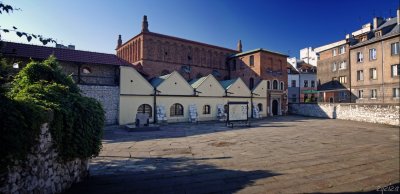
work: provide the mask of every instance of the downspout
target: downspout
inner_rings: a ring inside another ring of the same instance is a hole
[[[253,118],[253,107],[254,109],[253,104],[253,92],[251,92],[250,101],[251,99],[251,118]]]
[[[381,47],[382,55],[381,59],[382,67],[382,78],[381,76],[382,84],[382,92],[383,102],[381,103],[385,103],[385,94],[384,90],[385,92],[384,81],[384,59],[383,61],[384,57],[384,52],[383,52],[384,50],[383,45],[383,41],[381,41]]]
[[[156,124],[157,122],[157,115],[156,117],[157,113],[157,107],[156,109],[157,104],[156,102],[157,90],[158,89],[154,88],[153,99],[153,107],[154,111],[152,112],[154,112],[153,117],[153,123]]]

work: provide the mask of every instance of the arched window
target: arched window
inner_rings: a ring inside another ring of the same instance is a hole
[[[203,114],[210,114],[211,110],[211,109],[210,105],[204,105],[203,110]]]
[[[253,89],[254,87],[254,78],[251,77],[249,81],[250,89]]]
[[[283,90],[284,90],[284,83],[282,81],[280,84],[280,89]]]
[[[279,81],[275,80],[273,82],[273,89],[276,90],[278,89],[278,82]]]
[[[170,115],[171,117],[178,116],[183,116],[184,110],[183,106],[181,104],[177,103],[176,103],[172,105],[170,109]]]
[[[269,80],[267,82],[267,89],[271,89],[271,85],[269,84],[271,84]]]
[[[166,69],[162,70],[161,75],[161,76],[166,75],[171,73],[167,70]]]
[[[91,69],[88,67],[83,67],[82,69],[82,73],[85,74],[90,74],[91,73]]]
[[[261,111],[262,113],[263,109],[262,103],[258,103],[257,106],[260,113]]]
[[[137,111],[137,113],[147,113],[149,117],[152,117],[152,109],[150,105],[146,104],[141,104],[143,105],[140,105]]]

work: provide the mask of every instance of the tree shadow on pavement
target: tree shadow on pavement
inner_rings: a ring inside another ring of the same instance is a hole
[[[82,182],[74,184],[66,193],[136,193],[233,193],[255,183],[256,180],[270,178],[280,174],[262,170],[246,171],[218,168],[218,166],[212,165],[207,162],[209,160],[219,160],[230,159],[225,157],[215,158],[201,158],[195,159],[184,157],[176,158],[105,158],[103,162],[94,163],[90,166],[92,175]]]

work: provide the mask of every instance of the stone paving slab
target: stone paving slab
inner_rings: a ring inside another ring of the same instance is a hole
[[[90,166],[90,178],[73,186],[67,193],[258,193],[319,193],[358,192],[373,191],[377,188],[400,182],[399,171],[399,135],[400,127],[350,121],[293,116],[265,118],[252,123],[252,127],[240,127],[228,128],[222,123],[191,124],[185,123],[162,126],[159,131],[129,132],[116,126],[106,128],[103,142],[103,149],[98,157],[92,159]]]

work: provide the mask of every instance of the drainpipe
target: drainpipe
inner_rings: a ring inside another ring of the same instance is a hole
[[[382,55],[381,59],[382,67],[382,74],[381,72],[382,76],[381,78],[382,82],[382,93],[383,103],[385,103],[385,95],[384,88],[385,90],[384,83],[384,54],[383,49],[384,51],[383,42],[382,40],[381,42],[381,49]]]
[[[161,92],[159,91],[155,88],[154,87],[153,100],[153,111],[154,109],[153,113],[154,111],[153,118],[153,123],[156,124],[157,122],[157,115],[156,117],[157,113],[157,109],[156,107],[157,105],[156,100],[157,92]]]

